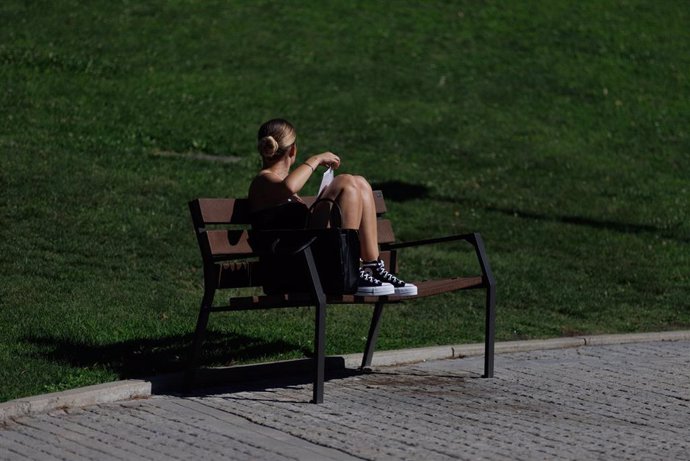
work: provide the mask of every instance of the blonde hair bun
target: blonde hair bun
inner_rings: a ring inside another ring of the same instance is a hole
[[[296,134],[293,126],[287,121],[283,119],[272,119],[262,125],[257,134],[257,145],[259,153],[262,157],[265,165],[275,162],[284,156],[296,142]]]
[[[258,145],[258,149],[260,153],[263,157],[271,157],[276,154],[279,148],[279,144],[273,137],[269,135],[264,137],[259,140]]]

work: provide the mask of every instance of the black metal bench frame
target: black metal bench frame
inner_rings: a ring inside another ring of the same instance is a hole
[[[211,312],[315,306],[315,322],[313,384],[313,403],[322,403],[324,394],[326,305],[331,304],[371,304],[374,308],[361,365],[362,369],[370,366],[377,341],[384,305],[414,301],[413,300],[442,293],[470,289],[482,289],[486,290],[485,309],[485,325],[484,378],[492,378],[494,373],[495,307],[496,285],[480,234],[474,233],[400,243],[396,243],[390,220],[385,219],[386,206],[381,191],[374,191],[378,220],[378,232],[382,258],[393,273],[397,267],[399,249],[453,241],[465,241],[474,248],[482,275],[417,282],[419,293],[415,296],[382,296],[326,295],[323,290],[310,245],[304,245],[300,250],[311,278],[311,293],[293,293],[274,295],[230,297],[228,304],[214,305],[216,291],[220,289],[234,289],[261,285],[258,256],[249,243],[249,212],[247,199],[198,199],[188,202],[203,262],[204,291],[193,341],[188,379],[191,385],[198,366],[203,340]],[[242,226],[238,229],[218,229],[213,226]],[[304,201],[313,202],[313,196]],[[293,234],[300,231],[290,230]]]

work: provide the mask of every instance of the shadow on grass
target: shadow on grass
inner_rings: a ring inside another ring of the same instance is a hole
[[[645,224],[635,224],[602,219],[564,215],[554,215],[522,210],[516,208],[500,207],[478,201],[472,201],[460,197],[454,198],[430,194],[428,199],[436,201],[457,204],[464,204],[469,207],[479,208],[489,212],[498,213],[521,219],[527,219],[537,221],[559,223],[588,227],[592,229],[613,231],[624,234],[639,235],[649,234],[682,243],[690,243],[690,238],[684,235],[679,235],[671,229]]]
[[[67,364],[79,368],[103,367],[116,373],[122,378],[144,378],[159,374],[183,371],[187,369],[193,334],[150,339],[138,339],[103,345],[95,345],[67,339],[44,336],[28,336],[22,340],[38,348],[37,356],[44,360]],[[249,336],[206,332],[200,366],[227,366],[236,364],[240,360],[246,362],[259,361],[264,358],[292,352],[298,352],[305,356],[312,356],[312,351],[284,341],[267,341]]]
[[[398,202],[403,202],[416,199],[429,198],[429,188],[425,185],[409,183],[395,180],[393,181],[388,181],[371,184],[373,190],[381,190],[385,199]]]
[[[103,367],[118,374],[120,379],[151,379],[152,394],[174,394],[192,396],[206,396],[241,392],[296,388],[314,382],[314,363],[312,351],[281,341],[268,342],[245,336],[209,332],[205,341],[200,367],[194,370],[192,381],[188,381],[188,358],[194,335],[175,336],[156,339],[134,340],[105,345],[91,345],[69,340],[47,337],[25,337],[24,341],[39,349],[34,355],[48,361],[53,361],[79,368]],[[364,373],[359,370],[347,369],[343,357],[326,357],[325,380],[340,379]],[[306,358],[270,362],[270,357],[290,352],[301,352]],[[245,363],[265,359],[269,362],[237,365],[236,361],[241,358]]]
[[[593,229],[608,230],[626,234],[650,234],[684,243],[690,243],[690,238],[677,235],[668,229],[661,228],[656,226],[643,224],[634,224],[575,216],[559,215],[549,215],[514,209],[496,207],[492,206],[482,206],[486,211],[499,213],[516,217],[522,219],[529,219],[539,221],[547,221],[588,227]]]
[[[424,185],[394,180],[370,184],[374,190],[381,190],[385,199],[397,202],[403,202],[418,199],[428,199],[434,201],[447,202],[455,204],[463,203],[469,206],[477,207],[489,212],[500,213],[521,219],[568,224],[588,227],[593,229],[608,230],[626,234],[650,234],[682,243],[690,243],[690,238],[678,235],[671,229],[644,224],[634,224],[601,219],[563,215],[553,215],[521,210],[514,208],[499,207],[467,200],[460,197],[454,198],[443,196],[438,196],[432,193],[428,187]]]

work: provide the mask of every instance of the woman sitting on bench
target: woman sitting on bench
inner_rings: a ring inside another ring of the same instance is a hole
[[[297,194],[320,165],[337,169],[340,165],[340,158],[330,151],[311,156],[291,171],[297,159],[296,132],[290,123],[282,119],[273,119],[263,124],[258,131],[258,149],[263,161],[263,168],[251,183],[248,196],[253,219],[253,226],[257,228],[300,228],[305,226],[309,209]],[[341,228],[358,230],[361,244],[361,260],[360,275],[356,295],[362,296],[401,295],[417,295],[417,287],[401,280],[386,270],[383,261],[379,259],[377,232],[377,219],[374,198],[370,184],[361,176],[343,174],[335,177],[319,196],[323,200],[315,207],[309,220],[311,227],[327,227],[331,214],[330,202],[335,202],[341,210]]]

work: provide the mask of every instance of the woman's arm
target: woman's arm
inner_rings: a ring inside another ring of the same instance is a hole
[[[301,190],[311,176],[316,170],[319,165],[326,165],[335,169],[339,167],[340,163],[339,157],[331,152],[325,152],[310,157],[304,162],[293,170],[283,181],[283,183],[289,192],[289,196],[296,194]]]
[[[255,211],[281,203],[298,193],[301,190],[318,166],[323,165],[327,165],[337,169],[340,164],[340,158],[331,152],[325,152],[310,157],[304,162],[291,171],[285,179],[281,179],[277,174],[262,174],[257,176],[252,182],[249,189],[249,196],[250,208]]]

